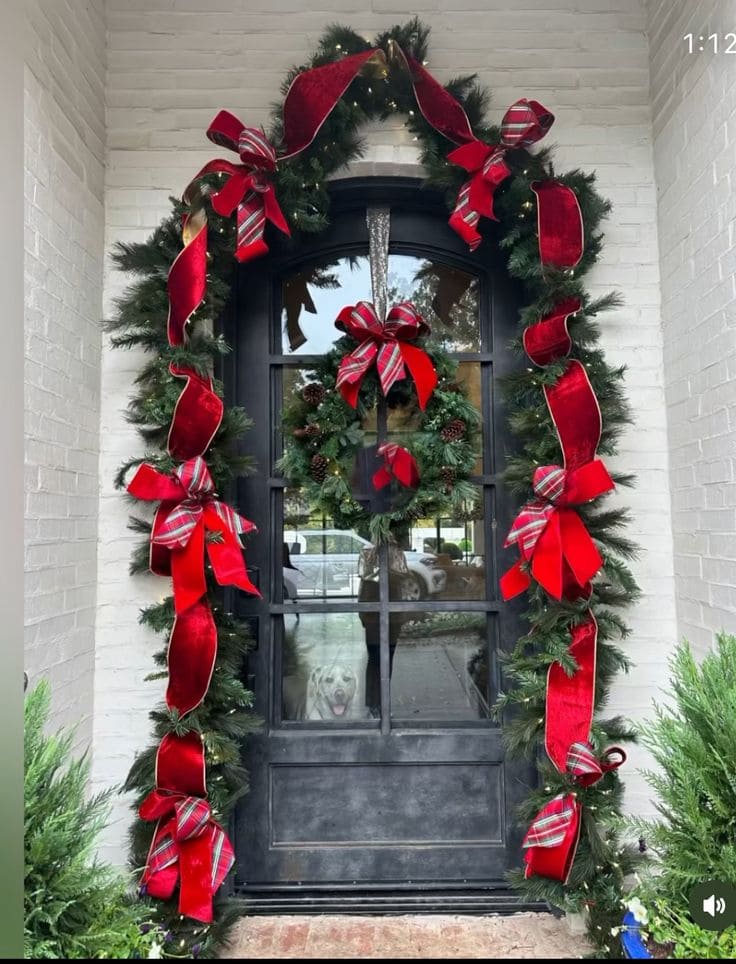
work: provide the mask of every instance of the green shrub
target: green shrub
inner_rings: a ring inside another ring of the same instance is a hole
[[[681,644],[671,662],[671,705],[655,705],[655,718],[641,727],[639,741],[651,751],[658,769],[644,772],[647,781],[657,795],[656,806],[661,818],[652,821],[636,820],[629,821],[644,838],[655,859],[652,871],[635,892],[649,913],[648,929],[657,941],[674,944],[674,958],[727,958],[736,956],[736,927],[720,933],[705,930],[693,923],[688,910],[690,892],[696,884],[713,878],[736,885],[736,636],[719,634],[713,651],[697,665],[687,642]]]
[[[50,703],[49,689],[43,681],[26,697],[24,710],[25,794],[25,903],[24,957],[29,958],[116,958],[159,956],[160,934],[146,919],[146,907],[131,896],[127,881],[111,868],[92,857],[93,846],[108,817],[108,793],[86,797],[89,768],[88,757],[74,758],[70,752],[74,733],[44,734]]]

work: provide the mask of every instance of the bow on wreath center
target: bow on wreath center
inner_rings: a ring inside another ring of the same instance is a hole
[[[206,591],[204,564],[205,543],[215,577],[220,585],[233,585],[254,595],[261,595],[248,576],[239,539],[240,535],[254,530],[254,525],[216,497],[213,481],[204,459],[196,457],[181,464],[172,475],[165,475],[146,463],[139,467],[126,490],[138,499],[162,501],[155,517],[151,537],[151,568],[155,573],[172,575],[176,613],[180,614],[199,600]]]
[[[141,883],[148,895],[165,900],[170,898],[179,882],[179,913],[206,923],[212,923],[212,900],[234,863],[234,853],[231,843],[221,826],[212,819],[210,806],[205,799],[178,793],[169,793],[154,789],[142,803],[139,812],[142,819],[148,821],[158,820]]]
[[[431,330],[412,303],[404,302],[392,307],[384,321],[380,321],[373,303],[362,301],[356,305],[343,308],[335,323],[337,328],[344,331],[359,342],[359,346],[341,360],[335,384],[347,403],[356,409],[361,383],[375,361],[382,390],[385,396],[397,381],[405,378],[407,368],[414,381],[419,405],[423,411],[437,384],[437,375],[431,360],[424,350],[410,343]]]
[[[500,144],[490,145],[476,139],[462,145],[448,154],[447,160],[465,169],[472,175],[460,189],[454,210],[449,221],[450,225],[469,245],[471,250],[475,250],[482,241],[477,226],[481,216],[497,220],[493,205],[496,188],[512,173],[505,162],[505,155],[509,149],[528,147],[544,137],[554,121],[554,116],[535,100],[520,99],[510,107],[502,119]]]
[[[212,207],[222,216],[229,217],[237,207],[236,230],[236,258],[243,263],[269,251],[263,238],[266,220],[270,221],[284,234],[289,235],[290,231],[269,178],[275,172],[277,159],[275,150],[261,130],[247,127],[229,111],[220,111],[208,129],[206,136],[216,144],[238,153],[242,164],[234,164],[221,158],[210,162],[198,173],[197,178],[209,173],[218,172],[229,175],[223,187],[211,195]]]
[[[519,545],[521,560],[501,578],[501,589],[504,599],[511,599],[532,584],[530,575],[556,599],[562,599],[563,592],[572,591],[579,595],[602,566],[602,559],[582,520],[572,506],[582,504],[612,489],[614,485],[606,468],[598,458],[573,471],[558,466],[539,466],[534,473],[533,486],[537,498],[525,505],[515,520],[503,546]],[[530,562],[530,568],[521,567]]]

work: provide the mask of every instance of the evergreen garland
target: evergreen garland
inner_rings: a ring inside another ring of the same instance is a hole
[[[553,169],[549,150],[516,150],[505,156],[512,173],[497,192],[495,204],[509,275],[522,283],[526,298],[517,338],[509,348],[519,355],[518,371],[506,384],[507,407],[519,447],[506,466],[505,483],[520,503],[530,498],[534,467],[560,461],[559,444],[544,401],[542,386],[554,383],[565,368],[563,362],[532,370],[523,359],[521,332],[565,298],[579,297],[583,308],[571,321],[572,355],[586,366],[604,421],[599,454],[614,455],[619,436],[630,419],[622,389],[623,369],[608,366],[599,347],[598,315],[619,302],[614,294],[594,301],[586,292],[583,279],[600,255],[602,237],[599,226],[611,207],[594,189],[594,176],[576,170],[559,176]],[[115,348],[143,348],[150,356],[140,373],[126,417],[136,425],[148,449],[144,459],[133,459],[121,468],[117,481],[121,486],[129,469],[144,460],[167,472],[174,467],[165,451],[166,436],[181,382],[168,374],[171,360],[207,372],[229,349],[215,327],[230,294],[233,271],[233,224],[220,218],[208,205],[210,259],[207,298],[189,323],[190,340],[184,347],[170,348],[166,335],[167,302],[166,275],[181,246],[182,203],[172,198],[172,212],[144,244],[117,244],[113,257],[117,267],[138,277],[118,301],[115,317],[107,324]],[[595,711],[603,710],[614,676],[628,664],[616,641],[629,632],[618,610],[634,601],[638,590],[627,565],[636,548],[621,532],[629,519],[624,509],[600,509],[598,500],[578,510],[606,561],[588,604],[556,603],[536,585],[529,591],[526,618],[531,634],[522,638],[505,666],[509,689],[498,702],[509,750],[538,760],[542,785],[529,798],[522,817],[530,818],[551,795],[571,787],[545,760],[543,746],[546,673],[553,660],[574,671],[568,651],[570,627],[591,607],[599,625]],[[429,185],[444,190],[451,207],[466,174],[444,160],[451,145],[427,123],[417,109],[406,73],[390,59],[386,66],[369,66],[352,84],[307,151],[279,167],[273,179],[278,199],[294,233],[323,231],[328,222],[327,178],[361,154],[359,131],[364,122],[401,113],[417,141]],[[126,783],[139,801],[151,790],[156,747],[166,731],[200,730],[204,735],[209,788],[215,818],[226,822],[236,800],[247,788],[239,761],[243,741],[257,724],[250,709],[252,698],[241,682],[243,655],[249,643],[248,629],[214,602],[219,641],[216,669],[204,704],[180,721],[161,708],[152,713],[155,743],[138,757]],[[619,923],[623,879],[633,861],[612,826],[621,808],[621,782],[610,773],[594,787],[580,792],[584,815],[581,841],[568,885],[545,879],[513,880],[526,897],[587,913],[589,936],[600,955],[620,956],[610,929]],[[575,271],[541,271],[532,180],[554,177],[576,191],[585,227],[585,252]],[[417,18],[379,34],[371,45],[348,27],[333,25],[326,30],[311,61],[289,72],[283,92],[297,73],[376,46],[387,49],[392,39],[420,62],[426,60],[429,31]],[[216,922],[210,929],[179,918],[175,902],[151,906],[169,930],[171,956],[213,955],[230,919],[226,897],[216,897]],[[249,421],[243,411],[230,408],[206,457],[218,491],[226,492],[230,480],[250,467],[237,448]],[[446,86],[463,106],[478,138],[493,144],[500,130],[484,121],[488,97],[473,76],[460,76]],[[598,747],[633,737],[621,719],[596,719],[593,736]],[[141,621],[157,633],[169,633],[174,618],[171,598],[142,612]],[[132,864],[142,869],[153,828],[136,820],[132,835]],[[275,105],[269,139],[277,145],[282,141],[281,105]],[[147,538],[133,559],[132,572],[147,570]],[[131,525],[148,537],[150,522],[135,518]],[[631,476],[613,475],[618,486],[632,483]],[[164,668],[166,656],[163,649],[155,659]]]

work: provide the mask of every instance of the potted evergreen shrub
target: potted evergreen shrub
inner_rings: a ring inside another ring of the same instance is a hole
[[[736,959],[736,926],[720,931],[705,930],[692,920],[689,909],[690,894],[697,884],[714,879],[736,887],[736,636],[719,634],[713,650],[698,666],[687,642],[682,643],[671,662],[671,704],[666,706],[655,705],[655,717],[641,728],[639,741],[651,750],[658,769],[644,773],[656,796],[660,819],[628,821],[646,840],[654,859],[651,868],[627,901],[627,912],[619,932],[626,955],[631,958],[668,957],[679,959]]]
[[[98,836],[108,817],[108,793],[87,796],[89,761],[86,755],[76,758],[72,752],[74,731],[49,735],[44,732],[48,717],[50,699],[48,686],[43,682],[26,696],[24,709],[25,797],[25,835],[24,958],[98,959],[153,958],[164,956],[165,935],[149,921],[147,907],[132,896],[128,880],[92,855]]]

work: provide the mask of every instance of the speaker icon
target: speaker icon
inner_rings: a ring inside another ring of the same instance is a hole
[[[726,900],[722,897],[717,897],[713,894],[703,900],[703,912],[709,914],[712,918],[724,914],[726,910]]]

